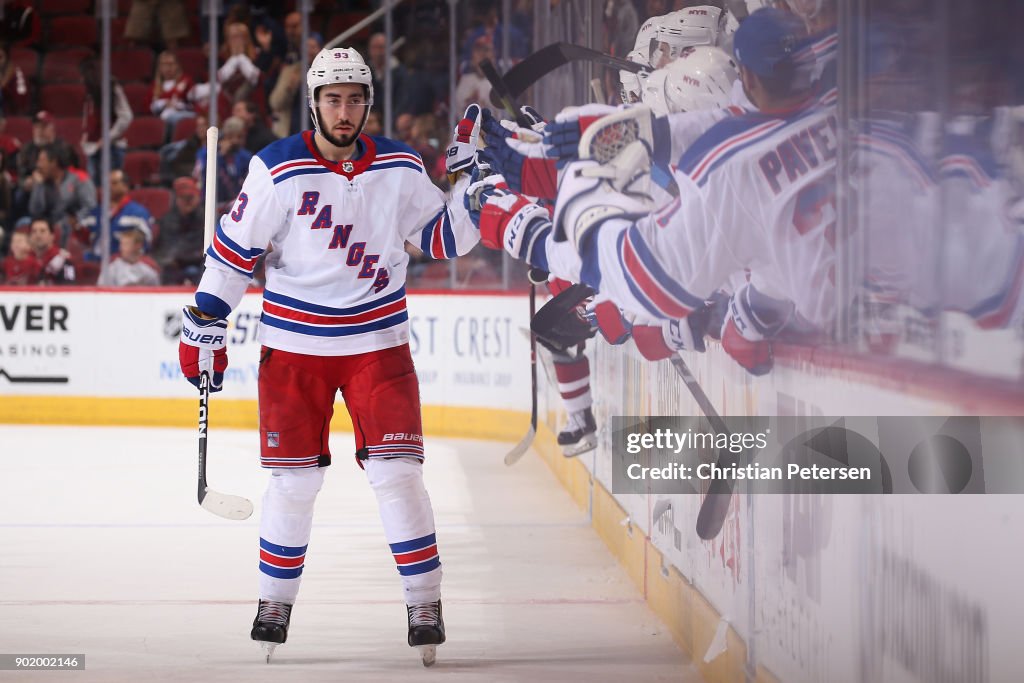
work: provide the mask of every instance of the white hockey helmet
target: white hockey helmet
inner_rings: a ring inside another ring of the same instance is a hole
[[[623,104],[629,104],[641,101],[644,85],[646,78],[637,73],[624,70],[619,70],[620,87],[620,98]],[[634,50],[626,55],[626,59],[638,64],[649,67],[650,65],[646,58],[646,53],[638,50]]]
[[[737,66],[732,58],[721,49],[713,46],[699,46],[685,49],[679,59],[668,66],[651,74],[644,89],[643,101],[659,116],[673,113],[724,108],[731,104],[731,94],[734,82],[739,78]]]
[[[652,56],[652,64],[660,68],[666,66],[677,58],[684,48],[702,45],[717,45],[724,22],[723,11],[717,7],[705,5],[692,7],[666,15],[665,20],[658,27],[655,39],[661,51],[656,61]]]
[[[657,43],[655,42],[658,26],[663,18],[662,16],[652,17],[645,21],[638,31],[634,45],[634,50],[629,54],[640,53],[644,64],[650,65],[650,61]]]
[[[307,73],[307,98],[316,131],[322,134],[317,105],[317,90],[326,85],[349,83],[356,83],[366,86],[368,105],[357,134],[361,133],[368,117],[368,112],[373,102],[372,74],[361,55],[354,48],[337,47],[322,49],[313,60]]]

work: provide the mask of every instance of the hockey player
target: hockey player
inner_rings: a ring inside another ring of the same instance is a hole
[[[676,60],[684,49],[703,45],[717,46],[725,23],[725,16],[721,8],[708,5],[703,5],[680,10],[666,15],[658,24],[654,41],[657,47],[652,51],[651,64],[658,69],[664,68]]]
[[[837,124],[834,109],[820,106],[807,76],[794,59],[793,47],[804,35],[803,25],[792,14],[763,8],[742,23],[735,37],[736,53],[745,90],[760,110],[723,120],[699,138],[680,159],[675,177],[680,193],[678,199],[653,213],[594,174],[599,163],[589,160],[570,163],[560,182],[554,225],[580,257],[578,265],[565,255],[551,223],[520,197],[495,191],[486,201],[480,217],[482,239],[501,244],[512,254],[557,275],[578,273],[580,281],[608,296],[627,312],[650,320],[683,318],[705,305],[705,300],[735,273],[751,269],[751,282],[734,296],[722,332],[723,347],[744,367],[759,374],[771,367],[770,340],[796,321],[823,326],[835,316],[834,263],[834,203]]]
[[[307,72],[308,102],[315,129],[276,141],[254,156],[241,192],[217,227],[193,305],[184,308],[180,350],[181,370],[194,385],[209,370],[212,391],[220,389],[227,364],[224,332],[228,315],[238,305],[259,256],[268,251],[260,333],[259,401],[261,466],[271,470],[260,523],[259,606],[250,637],[266,647],[268,662],[274,647],[285,642],[309,541],[315,500],[332,457],[328,439],[335,395],[340,390],[355,428],[356,458],[376,495],[385,533],[401,577],[407,609],[409,646],[420,647],[425,666],[433,663],[434,648],[445,641],[440,598],[441,571],[431,504],[422,479],[424,453],[418,385],[410,353],[405,291],[407,239],[433,258],[451,258],[469,251],[479,239],[459,200],[447,205],[443,194],[432,184],[417,153],[397,141],[362,134],[373,99],[372,74],[359,54],[348,47],[321,50]],[[455,174],[472,166],[477,143],[479,106],[470,106],[447,155],[448,171]],[[461,192],[469,179],[460,179],[454,191]]]

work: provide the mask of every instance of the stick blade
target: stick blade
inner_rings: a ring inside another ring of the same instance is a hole
[[[712,540],[721,532],[728,513],[732,498],[731,493],[723,493],[709,492],[699,510],[695,529],[699,538],[706,541]]]
[[[532,424],[522,440],[510,451],[505,455],[504,460],[505,465],[510,466],[518,462],[529,449],[533,441],[536,434],[536,429]]]
[[[211,513],[226,519],[239,521],[247,519],[252,515],[254,508],[253,503],[244,497],[220,493],[207,489],[199,502],[201,507]]]

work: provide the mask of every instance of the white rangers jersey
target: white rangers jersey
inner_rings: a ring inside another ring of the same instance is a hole
[[[403,246],[407,240],[434,258],[450,258],[470,251],[480,236],[459,200],[447,205],[443,193],[431,183],[418,154],[403,144],[383,137],[360,136],[360,158],[334,163],[323,158],[314,145],[312,130],[271,143],[251,160],[248,175],[231,211],[221,218],[206,258],[206,270],[195,297],[198,306],[205,312],[223,317],[238,304],[257,261],[266,249],[266,280],[259,340],[268,347],[312,355],[351,355],[405,344],[409,338],[405,294],[407,255]]]
[[[581,279],[642,319],[679,319],[696,308],[735,273],[749,268],[759,289],[768,296],[792,300],[803,317],[821,326],[834,315],[835,176],[837,148],[837,122],[834,108],[812,104],[784,113],[751,112],[723,119],[698,139],[684,154],[674,175],[681,193],[672,203],[634,222],[616,219],[605,223],[582,257]]]

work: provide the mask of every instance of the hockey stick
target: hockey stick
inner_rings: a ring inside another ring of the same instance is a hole
[[[723,527],[732,497],[733,483],[730,478],[716,478],[712,482],[699,510],[696,525],[696,532],[701,539],[710,540],[716,537]],[[682,358],[677,354],[671,357],[672,364],[716,433],[729,435],[730,431],[704,391]],[[728,449],[721,449],[717,465],[724,468],[730,465]]]
[[[203,369],[200,374],[200,388],[198,427],[198,470],[197,485],[198,501],[201,507],[214,514],[231,520],[244,520],[251,516],[253,509],[252,502],[242,497],[220,493],[209,489],[206,475],[210,381],[210,369]],[[204,250],[208,247],[212,239],[216,202],[216,168],[218,133],[217,127],[209,127],[207,133],[205,224],[204,229]]]
[[[253,511],[253,504],[248,499],[238,496],[221,493],[208,488],[206,473],[208,420],[209,410],[210,376],[208,371],[202,370],[200,377],[198,470],[198,502],[202,508],[218,516],[233,520],[243,520],[249,518]]]
[[[504,458],[505,465],[510,466],[516,463],[530,447],[536,434],[538,407],[538,397],[536,363],[537,354],[536,347],[536,337],[531,328],[530,337],[531,386],[531,417],[529,429],[522,439]],[[480,63],[481,70],[492,86],[491,100],[495,103],[495,96],[499,97],[496,105],[513,114],[518,125],[527,129],[531,128],[531,122],[522,112],[515,101],[514,95],[510,93],[504,79],[498,72],[490,60],[485,60]],[[529,316],[531,324],[536,312],[536,283],[532,274],[535,269],[530,270]],[[547,274],[544,272],[542,281],[546,281]]]
[[[530,351],[532,404],[530,426],[525,436],[514,448],[505,455],[504,460],[505,465],[510,466],[516,463],[530,447],[536,434],[538,410],[537,362],[536,334],[530,329]],[[536,313],[536,283],[534,277],[532,277],[533,271],[540,269],[531,269],[529,277],[530,281],[529,308],[530,312],[531,323]],[[546,279],[546,272],[543,277]]]
[[[517,97],[542,78],[563,65],[576,61],[589,61],[610,69],[649,74],[651,70],[647,67],[622,58],[611,56],[595,50],[565,42],[548,45],[536,51],[511,68],[504,76],[504,82],[511,98]],[[496,106],[502,106],[492,91],[492,103]]]
[[[481,70],[491,85],[491,99],[493,106],[499,106],[513,115],[518,125],[527,129],[531,128],[531,122],[520,110],[515,100],[516,96],[510,91],[504,78],[498,73],[491,60],[483,60],[480,64]]]

